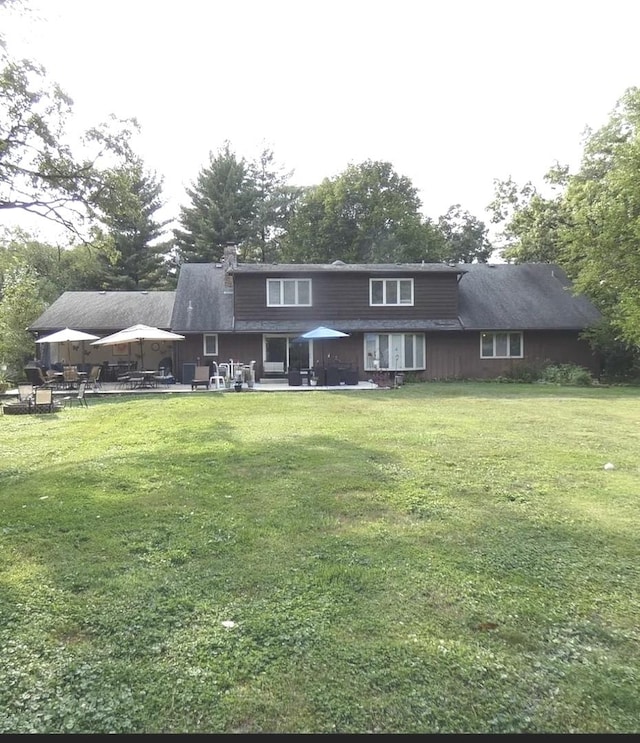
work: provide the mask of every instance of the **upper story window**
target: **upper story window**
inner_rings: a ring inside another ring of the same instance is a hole
[[[267,279],[267,306],[273,307],[300,306],[311,306],[312,301],[311,292],[311,279]]]
[[[203,354],[206,356],[218,356],[218,334],[204,334],[203,341]]]
[[[480,344],[481,358],[523,358],[523,341],[522,332],[482,332],[480,335]]]
[[[392,279],[370,279],[370,305],[414,305],[414,284],[413,279]]]

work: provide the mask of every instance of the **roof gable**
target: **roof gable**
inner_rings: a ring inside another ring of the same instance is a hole
[[[233,332],[233,292],[225,289],[225,271],[221,263],[186,263],[181,265],[171,321],[171,328],[177,332]]]

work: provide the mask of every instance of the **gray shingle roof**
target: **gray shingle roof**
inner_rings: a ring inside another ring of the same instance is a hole
[[[58,330],[67,327],[100,332],[120,330],[139,322],[169,330],[175,295],[172,291],[127,292],[96,292],[65,292],[30,326],[30,330],[40,333]]]
[[[557,266],[549,264],[464,264],[465,273],[459,283],[459,317],[465,329],[501,330],[506,329],[582,329],[596,323],[601,317],[600,313],[586,297],[574,295],[572,285],[565,272]]]
[[[314,322],[304,321],[236,321],[235,328],[236,332],[247,332],[274,333],[281,332],[301,334],[317,326],[324,326],[350,333],[357,332],[404,331],[463,330],[459,320],[341,320],[331,319]]]
[[[233,293],[224,293],[224,270],[221,264],[207,263],[186,263],[181,266],[179,276],[173,312],[171,320],[171,329],[178,333],[217,332],[233,332]]]
[[[407,273],[413,274],[420,273],[459,273],[465,268],[441,263],[433,263],[347,264],[339,261],[327,264],[275,264],[241,263],[230,269],[233,274],[270,274],[299,273],[306,274],[322,272],[327,273],[347,273],[388,274]]]
[[[289,270],[306,274],[320,271],[365,272],[451,272],[459,274],[459,320],[393,320],[377,321],[353,318],[336,321],[322,318],[312,324],[333,326],[345,332],[471,330],[582,329],[597,322],[601,316],[597,309],[583,296],[573,295],[571,283],[562,269],[550,264],[461,264],[455,267],[442,264],[370,264],[349,265],[336,263],[324,265],[276,264],[241,264],[233,270],[238,273],[282,273]],[[223,332],[284,332],[301,334],[311,328],[307,321],[256,321],[234,323],[233,294],[225,291],[225,271],[222,264],[182,264],[176,292],[66,292],[33,323],[30,329],[39,333],[56,331],[67,326],[97,333],[111,332],[139,323],[170,329],[179,333]]]

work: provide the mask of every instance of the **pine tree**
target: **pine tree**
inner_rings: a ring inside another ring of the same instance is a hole
[[[157,289],[167,286],[167,265],[165,255],[169,249],[169,242],[159,242],[170,220],[160,221],[153,215],[164,206],[161,198],[162,182],[153,173],[145,172],[141,160],[132,165],[117,171],[110,180],[108,189],[100,204],[101,220],[106,228],[105,244],[109,247],[98,254],[105,270],[104,289],[120,290]]]
[[[183,229],[174,229],[176,251],[181,262],[216,262],[222,259],[225,246],[229,244],[240,245],[251,236],[257,195],[252,173],[244,158],[237,158],[229,143],[225,143],[216,156],[211,153],[208,167],[202,168],[194,184],[187,191],[192,205],[180,207],[179,223]]]

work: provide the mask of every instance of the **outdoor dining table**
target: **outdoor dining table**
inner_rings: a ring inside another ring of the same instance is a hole
[[[152,388],[158,386],[155,378],[158,374],[158,370],[142,370],[140,371],[135,371],[131,373],[131,378],[134,383],[132,388]]]
[[[55,371],[53,375],[54,387],[62,389],[76,389],[76,384],[87,379],[87,372],[76,370],[75,375],[76,379],[65,379],[64,371]]]

